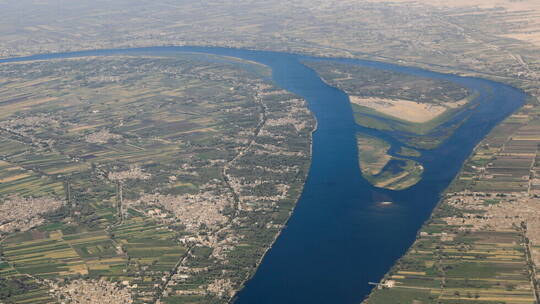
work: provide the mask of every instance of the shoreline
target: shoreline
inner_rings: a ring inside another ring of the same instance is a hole
[[[315,124],[314,128],[310,133],[310,159],[307,171],[304,180],[300,189],[299,194],[295,201],[293,209],[289,212],[289,216],[282,229],[277,233],[269,247],[267,247],[262,256],[256,264],[255,270],[251,277],[247,278],[244,283],[250,280],[258,269],[260,265],[269,251],[269,250],[273,248],[275,243],[279,237],[283,232],[290,220],[295,210],[301,196],[306,183],[306,180],[309,173],[309,168],[311,167],[313,156],[313,135],[318,129],[318,121],[319,120],[315,119]],[[457,175],[455,175],[453,180],[458,177],[463,168],[460,168]],[[442,198],[446,192],[448,187],[442,192],[441,191],[440,197]],[[436,208],[440,204],[442,200],[440,198],[434,208]],[[238,292],[237,292],[229,302],[234,301]],[[477,143],[473,151],[479,146],[481,142]],[[238,291],[240,292],[245,286],[245,284],[242,284],[242,288]],[[314,117],[314,113],[310,110],[310,111]],[[518,111],[521,107],[515,110]],[[471,156],[469,155],[466,159],[467,159]],[[4,61],[0,60],[0,63]],[[499,122],[497,125],[501,124]]]
[[[496,124],[475,146],[463,162],[457,173],[445,189],[440,193],[440,197],[437,203],[434,207],[429,217],[422,224],[416,234],[414,241],[411,245],[395,262],[391,267],[378,282],[380,288],[373,288],[360,303],[363,304],[370,304],[372,299],[386,289],[399,288],[400,286],[396,284],[394,276],[401,260],[405,258],[412,259],[411,255],[420,249],[415,245],[422,240],[425,240],[425,232],[421,231],[428,228],[436,220],[440,220],[440,215],[442,207],[449,204],[450,197],[462,193],[468,193],[469,190],[460,190],[456,188],[460,178],[466,171],[466,167],[469,161],[473,160],[474,156],[479,152],[480,147],[486,145],[490,138],[490,135],[503,131],[500,130],[509,119],[521,111],[527,106],[532,106],[531,100],[535,98],[532,94],[528,94],[526,90],[518,89],[525,94],[525,99],[522,105],[517,108],[504,119]],[[535,284],[534,274],[536,270],[534,262],[531,262],[531,257],[529,251],[529,245],[525,246],[527,262],[529,266],[531,274],[531,284],[534,296],[538,298],[538,289]],[[446,228],[442,228],[443,233],[450,233],[455,226],[448,224],[442,224]],[[511,140],[513,135],[517,131],[515,130],[507,134],[507,142]],[[522,237],[526,240],[522,242],[529,243],[525,230]],[[472,264],[476,260],[466,260]],[[487,229],[486,233],[496,231]],[[494,193],[487,192],[492,196],[498,193]],[[486,193],[478,192],[482,196]],[[515,192],[515,193],[519,198],[519,192]],[[413,287],[403,286],[406,288],[415,288]],[[540,107],[537,103],[534,107]],[[475,196],[477,192],[471,192]],[[496,191],[496,188],[491,189]],[[428,248],[423,250],[430,250]]]
[[[286,228],[293,214],[303,192],[312,162],[313,142],[313,133],[317,130],[318,126],[318,122],[311,110],[310,109],[314,122],[314,126],[313,130],[309,133],[310,139],[310,160],[307,165],[305,172],[304,181],[301,186],[299,190],[297,198],[293,201],[295,201],[293,209],[289,213],[289,215],[287,220],[279,231],[274,237],[272,241],[268,247],[264,251],[262,255],[255,264],[254,271],[248,275],[234,295],[227,301],[228,304],[232,304],[237,300],[239,295],[246,286],[249,281],[254,277],[259,267],[268,253],[273,247],[275,243],[281,235]],[[308,101],[303,101],[306,102],[306,106]]]

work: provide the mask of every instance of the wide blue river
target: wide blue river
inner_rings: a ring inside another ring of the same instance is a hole
[[[361,176],[357,158],[356,133],[360,130],[389,140],[396,147],[400,144],[393,135],[359,127],[355,122],[347,95],[343,92],[324,83],[314,71],[303,65],[301,61],[318,59],[292,54],[220,48],[184,47],[151,47],[147,48],[104,50],[42,55],[2,60],[0,62],[24,61],[28,60],[143,53],[160,54],[179,52],[196,52],[230,56],[259,62],[272,68],[274,82],[279,86],[306,99],[319,127],[313,135],[313,151],[311,168],[303,192],[295,210],[286,227],[264,259],[256,273],[239,294],[235,304],[292,303],[358,303],[372,290],[368,282],[378,282],[394,263],[414,241],[417,232],[439,200],[441,194],[460,170],[462,164],[477,144],[492,128],[524,103],[526,95],[521,91],[506,85],[482,79],[463,77],[377,62],[347,59],[333,59],[341,62],[454,81],[479,92],[478,106],[466,113],[467,117],[454,134],[436,149],[424,151],[418,159],[425,168],[423,178],[418,184],[404,191],[391,191],[373,187]],[[393,205],[381,207],[377,202],[392,201]]]

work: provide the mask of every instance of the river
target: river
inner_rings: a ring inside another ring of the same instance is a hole
[[[477,144],[492,128],[524,103],[526,95],[521,91],[506,85],[487,80],[439,73],[385,63],[348,59],[332,59],[343,63],[356,64],[428,77],[445,79],[459,83],[478,92],[478,105],[467,113],[468,117],[453,134],[436,149],[423,151],[418,159],[425,169],[422,181],[407,190],[393,191],[373,187],[361,176],[357,157],[356,132],[361,131],[390,140],[394,149],[401,144],[390,134],[362,128],[355,123],[348,97],[345,93],[324,83],[315,72],[302,64],[300,60],[318,60],[314,58],[291,54],[237,49],[193,47],[150,47],[146,48],[102,50],[40,55],[0,60],[0,63],[28,60],[145,53],[158,55],[174,52],[196,52],[230,56],[254,61],[267,65],[272,69],[274,82],[279,86],[306,99],[317,121],[318,127],[313,136],[312,163],[304,189],[292,217],[252,278],[236,299],[237,304],[255,303],[259,304],[270,303],[359,303],[371,290],[370,282],[378,282],[382,277],[413,242],[417,232],[439,200],[441,194],[460,170],[462,164]],[[380,201],[393,201],[392,205],[380,206]]]

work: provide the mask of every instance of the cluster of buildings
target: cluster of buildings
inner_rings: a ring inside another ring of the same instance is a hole
[[[108,130],[106,129],[102,129],[102,130],[89,134],[85,136],[85,140],[90,143],[104,144],[114,139],[118,139],[122,138],[122,136],[117,134],[112,133]]]
[[[44,220],[41,215],[51,212],[60,208],[65,202],[54,198],[46,197],[33,198],[33,197],[24,198],[15,196],[5,199],[0,205],[0,234],[5,233],[9,233],[17,231],[25,231],[42,224]]]
[[[214,230],[219,227],[227,221],[227,217],[222,214],[223,209],[231,205],[232,198],[229,193],[225,192],[219,190],[220,181],[215,181],[215,184],[208,184],[201,187],[205,190],[195,194],[168,195],[156,194],[144,194],[139,199],[132,201],[125,201],[125,208],[130,207],[138,209],[137,206],[145,206],[144,210],[150,216],[157,218],[166,218],[167,216],[158,209],[152,207],[158,206],[171,214],[184,226],[187,231],[197,232],[201,229],[201,225],[210,230]]]
[[[50,292],[52,294],[58,299],[59,303],[66,304],[68,303],[73,304],[128,304],[133,303],[130,291],[116,283],[103,280],[87,280],[77,279],[79,280],[74,280],[65,285],[50,282],[51,287]]]

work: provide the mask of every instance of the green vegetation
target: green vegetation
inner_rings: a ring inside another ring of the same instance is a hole
[[[357,137],[359,156],[359,163],[362,174],[369,182],[378,187],[394,190],[402,190],[411,187],[422,179],[423,168],[418,162],[408,159],[390,156],[388,152],[390,144],[383,140],[365,134],[359,133]],[[410,149],[409,152],[414,150]]]
[[[398,154],[405,157],[417,157],[421,156],[421,153],[418,151],[414,149],[408,147],[402,146],[398,152],[396,153]]]
[[[359,163],[363,176],[374,176],[380,173],[387,164],[392,158],[388,153],[387,153],[390,147],[390,144],[383,140],[365,134],[359,133],[357,135],[357,139],[359,155]]]
[[[469,233],[457,232],[457,227],[443,225],[444,232],[428,232],[433,226],[437,227],[442,225],[434,221],[422,229],[421,235],[407,253],[392,269],[387,275],[384,280],[393,284],[391,288],[387,287],[374,291],[366,302],[372,304],[385,303],[396,303],[390,299],[399,299],[400,303],[414,303],[418,301],[425,303],[482,303],[534,303],[534,298],[530,289],[523,248],[516,244],[520,242],[521,236],[518,232],[497,232]]]
[[[121,0],[108,3],[107,7],[101,7],[99,2],[72,2],[69,9],[59,10],[55,3],[39,1],[7,1],[3,3],[2,15],[1,56],[7,57],[38,53],[99,48],[168,44],[175,42],[196,45],[214,45],[278,50],[335,56],[371,58],[453,72],[457,71],[516,84],[538,96],[538,71],[540,66],[538,52],[538,4],[534,1],[454,1],[437,1],[411,4],[406,2],[370,1],[369,5],[357,5],[357,1],[343,1],[328,3],[324,1],[297,1],[293,10],[289,1],[234,1],[228,4],[220,2],[200,4],[196,2],[175,3],[171,5],[150,1],[134,5],[132,1]],[[504,195],[498,205],[508,203],[505,196],[515,191],[531,190],[530,194],[538,196],[538,183],[524,183],[522,172],[510,172],[504,165],[505,159],[495,156],[514,128],[518,128],[523,118],[513,117],[513,123],[504,123],[506,130],[498,128],[494,133],[489,146],[481,145],[452,187],[457,190],[486,191],[502,190]],[[489,290],[488,298],[469,290],[455,290],[442,297],[420,288],[385,290],[375,296],[382,303],[428,303],[437,297],[437,303],[533,303],[534,299],[518,295],[530,283],[524,280],[515,294],[505,289],[514,289],[512,285],[501,285]],[[20,173],[30,175],[20,183],[29,183],[21,187],[9,180],[1,195],[17,192],[21,195],[61,195],[63,179],[55,180],[50,176],[23,167]],[[9,287],[17,292],[15,300],[30,303],[41,303],[39,291],[20,293],[27,288]],[[213,302],[199,295],[169,296],[164,302]],[[196,192],[199,186],[197,182],[179,181],[170,192]],[[385,123],[364,115],[361,122],[382,129]],[[423,138],[416,138],[416,146],[429,147],[437,141]],[[444,204],[440,206],[451,215],[461,215],[461,211]],[[447,280],[456,286],[465,286],[465,280]],[[242,18],[228,18],[231,12],[243,12]],[[2,141],[2,150],[16,145]],[[433,279],[429,278],[409,281],[420,284]],[[205,173],[219,176],[216,170],[208,169]],[[144,215],[128,208],[129,215]],[[515,149],[530,152],[519,145],[511,145]],[[446,228],[436,226],[432,230],[442,230]],[[278,218],[287,212],[281,209]],[[25,17],[21,18],[20,11],[25,12]],[[534,127],[530,133],[539,133]],[[121,18],[125,14],[134,18]],[[475,286],[485,288],[486,283]],[[521,171],[525,168],[519,160]],[[25,286],[32,286],[33,282],[28,282]],[[78,228],[66,227],[70,231]],[[499,282],[507,279],[498,277]],[[511,150],[503,153],[516,153]]]
[[[418,162],[412,160],[396,158],[393,158],[382,172],[375,176],[366,178],[376,186],[381,188],[385,188],[393,190],[401,190],[409,188],[419,182],[422,178],[423,168]]]
[[[537,303],[537,281],[539,245],[538,201],[540,186],[537,181],[539,175],[538,146],[540,127],[538,106],[526,105],[499,125],[480,143],[467,161],[428,221],[422,227],[414,244],[386,275],[381,282],[380,288],[374,290],[364,303],[375,304],[397,303],[392,299],[398,299],[403,303]]]
[[[303,63],[318,72],[324,80],[352,95],[357,96],[370,96],[383,97],[391,99],[400,99],[411,100],[421,103],[427,103],[436,105],[451,102],[455,102],[467,98],[470,94],[469,90],[462,86],[449,81],[434,78],[430,78],[358,65],[342,63],[330,61],[304,61]]]
[[[318,72],[326,82],[345,91],[350,97],[355,119],[359,125],[385,131],[397,131],[409,145],[426,149],[435,148],[457,128],[462,120],[454,118],[465,109],[475,104],[471,103],[478,95],[461,86],[446,80],[433,79],[390,71],[328,61],[305,61],[304,63]]]
[[[207,55],[181,55],[154,57],[136,55],[42,61],[0,65],[0,204],[9,213],[0,215],[0,303],[54,303],[58,298],[93,297],[92,288],[103,279],[111,282],[135,303],[149,303],[159,299],[166,303],[223,303],[228,301],[253,272],[257,264],[287,220],[300,193],[309,166],[311,137],[314,123],[304,101],[267,83],[270,73],[267,67],[247,61]],[[27,208],[46,202],[51,208],[28,213]],[[73,286],[82,288],[79,294],[68,293]]]

